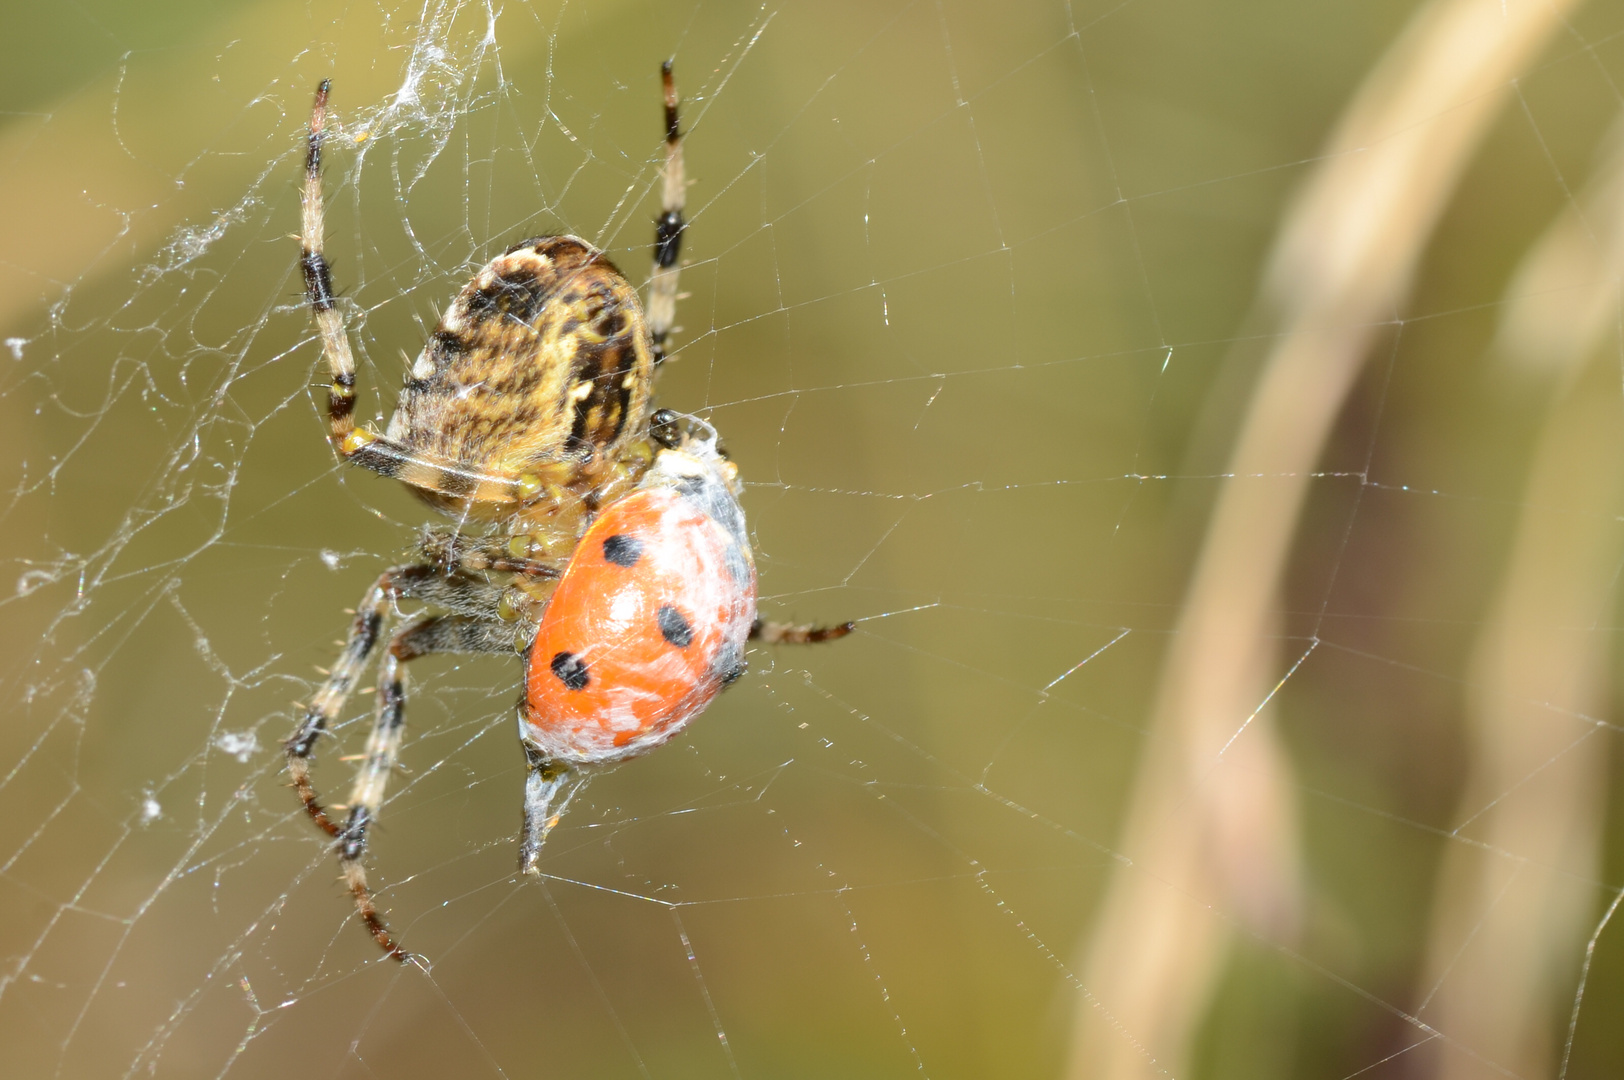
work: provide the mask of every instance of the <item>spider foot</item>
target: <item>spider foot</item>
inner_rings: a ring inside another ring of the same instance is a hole
[[[344,860],[342,864],[344,878],[355,900],[358,912],[375,940],[388,956],[400,962],[417,961],[416,957],[402,948],[396,941],[377,910],[367,883],[364,867],[358,862]]]

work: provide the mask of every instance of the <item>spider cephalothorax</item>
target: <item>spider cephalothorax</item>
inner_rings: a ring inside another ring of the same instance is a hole
[[[508,653],[525,658],[525,696],[519,707],[520,735],[529,762],[520,866],[534,873],[542,842],[592,768],[647,751],[672,737],[743,671],[745,641],[816,642],[846,635],[852,623],[824,629],[760,623],[755,617],[755,571],[738,499],[737,474],[708,423],[652,406],[652,381],[675,316],[685,185],[676,93],[669,62],[663,68],[667,148],[648,307],[604,253],[573,235],[525,239],[485,265],[452,301],[410,371],[391,421],[382,434],[354,424],[355,366],[323,251],[321,164],[329,83],[318,87],[309,127],[303,204],[301,271],[332,379],[328,396],[329,439],[344,460],[400,481],[457,525],[426,530],[415,561],[384,571],[359,604],[343,651],[286,744],[290,773],[309,817],[334,837],[346,882],[373,937],[391,957],[407,959],[375,908],[362,863],[368,828],[379,812],[403,736],[406,661],[430,653]],[[313,786],[309,766],[318,739],[336,718],[405,598],[431,607],[393,626],[380,658],[375,719],[342,825],[329,816]]]

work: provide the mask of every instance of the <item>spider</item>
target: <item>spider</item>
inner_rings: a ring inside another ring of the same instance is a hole
[[[386,955],[409,960],[376,907],[363,863],[369,829],[380,811],[403,738],[406,662],[433,653],[516,653],[524,659],[524,696],[518,706],[520,740],[528,761],[519,867],[534,876],[543,841],[594,769],[648,751],[671,738],[744,670],[744,642],[813,643],[846,636],[854,624],[821,627],[766,623],[756,618],[754,567],[739,501],[738,473],[708,422],[653,407],[650,390],[675,318],[685,187],[677,93],[669,60],[662,67],[665,126],[663,191],[647,305],[602,251],[571,235],[526,239],[483,266],[453,300],[406,377],[395,412],[383,434],[355,424],[355,363],[323,250],[324,215],[321,164],[330,81],[319,84],[309,121],[302,202],[301,271],[330,377],[327,436],[342,460],[398,480],[456,524],[425,529],[412,562],[385,570],[361,599],[340,655],[285,745],[290,777],[310,818],[330,836],[360,917]],[[311,781],[311,756],[387,632],[378,673],[375,717],[342,824],[324,806]],[[402,618],[399,600],[423,601],[430,610]]]

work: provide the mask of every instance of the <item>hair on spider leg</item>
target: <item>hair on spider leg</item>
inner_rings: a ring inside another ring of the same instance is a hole
[[[367,881],[365,870],[358,860],[342,862],[341,880],[346,883],[356,904],[358,912],[375,941],[383,950],[387,957],[403,963],[417,961],[416,957],[398,944],[378,911]]]

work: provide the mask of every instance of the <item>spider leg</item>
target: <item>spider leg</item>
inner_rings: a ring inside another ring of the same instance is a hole
[[[647,323],[652,341],[655,363],[659,364],[666,358],[665,342],[674,325],[680,268],[680,247],[686,224],[683,214],[686,187],[682,138],[679,126],[679,100],[674,82],[672,61],[668,60],[661,65],[666,133],[666,158],[663,174],[662,212],[657,220],[654,248],[654,265],[647,305]]]
[[[520,847],[520,871],[529,876],[539,875],[538,863],[541,849],[548,835],[557,824],[572,800],[589,779],[589,772],[573,769],[563,763],[547,759],[526,743],[525,749],[529,766],[524,795],[524,819]],[[524,710],[520,708],[521,740],[525,721]]]
[[[551,562],[533,559],[512,553],[511,544],[514,537],[508,534],[489,536],[469,536],[458,530],[431,527],[423,531],[418,550],[423,558],[434,565],[461,570],[519,574],[539,578],[559,578],[563,571]],[[521,550],[528,550],[527,543]]]
[[[751,640],[758,640],[768,644],[812,644],[839,639],[855,630],[855,623],[850,621],[833,626],[825,627],[764,621],[758,618],[753,623],[749,636]]]
[[[321,154],[326,132],[326,109],[331,81],[323,80],[317,89],[308,128],[301,225],[301,268],[307,301],[314,317],[331,377],[327,406],[330,442],[344,460],[433,493],[482,503],[518,504],[534,493],[535,478],[479,471],[457,462],[431,457],[354,423],[356,371],[345,323],[338,308],[329,265],[324,256],[324,200],[321,176]]]
[[[324,227],[324,205],[320,171],[321,151],[325,136],[325,113],[330,81],[324,80],[318,85],[307,133],[306,172],[302,202],[301,267],[306,293],[321,337],[323,353],[328,362],[333,378],[328,399],[329,437],[336,446],[342,447],[355,429],[353,417],[355,376],[354,362],[344,324],[336,308],[329,268],[323,253]]]
[[[398,756],[405,716],[405,681],[391,641],[391,648],[380,661],[377,709],[363,764],[357,772],[351,795],[348,820],[338,836],[337,848],[342,873],[356,903],[358,911],[378,945],[391,957],[403,961],[411,957],[395,941],[374,904],[361,859],[364,854],[367,828],[381,807],[389,774]],[[409,632],[414,626],[408,625],[396,634]]]
[[[513,652],[514,626],[499,620],[459,615],[435,615],[416,618],[396,630],[380,663],[376,713],[363,761],[353,783],[348,820],[336,834],[341,871],[361,916],[378,945],[391,957],[405,962],[411,955],[398,945],[375,905],[363,864],[368,830],[382,807],[389,778],[397,762],[404,733],[406,686],[404,663],[430,653]]]
[[[308,814],[328,835],[339,836],[340,828],[328,817],[310,780],[310,761],[317,739],[337,717],[371,655],[390,616],[393,602],[397,597],[410,594],[433,580],[437,570],[428,566],[403,566],[385,571],[368,591],[358,606],[342,651],[323,684],[307,705],[298,728],[285,743],[290,775]]]

